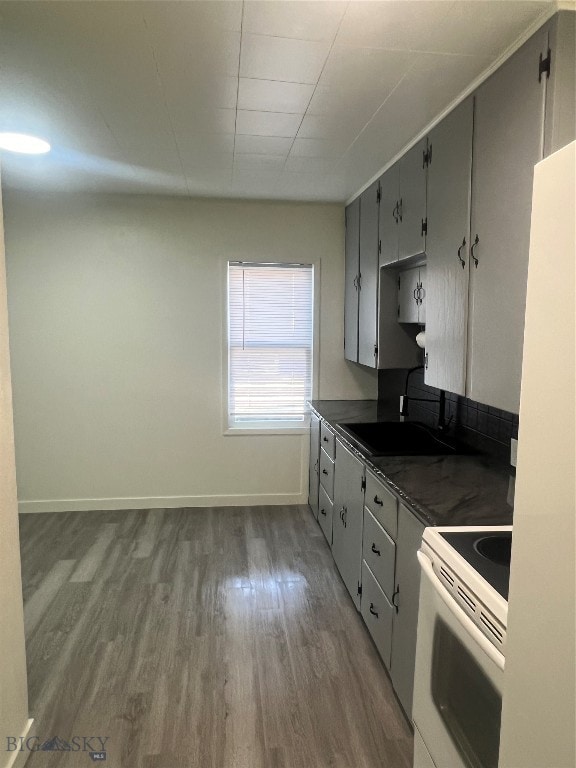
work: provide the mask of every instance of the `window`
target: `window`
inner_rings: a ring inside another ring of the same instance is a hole
[[[307,419],[306,399],[311,398],[313,318],[313,269],[312,265],[282,264],[262,264],[230,262],[228,266],[228,426],[235,428],[285,428],[304,427]]]

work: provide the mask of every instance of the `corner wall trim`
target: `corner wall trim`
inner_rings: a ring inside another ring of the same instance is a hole
[[[186,496],[115,498],[36,500],[23,500],[19,502],[19,513],[60,512],[147,509],[199,507],[294,505],[307,504],[307,492],[298,491],[293,493],[277,494]]]
[[[8,761],[5,765],[5,768],[23,768],[30,754],[29,750],[23,751],[18,750],[11,753],[7,751]],[[27,739],[36,735],[35,732],[34,719],[31,718],[27,720],[26,726],[23,732],[19,737],[23,739]]]

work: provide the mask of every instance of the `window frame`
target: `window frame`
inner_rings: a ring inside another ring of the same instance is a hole
[[[271,422],[269,427],[263,422],[257,422],[253,427],[247,426],[230,426],[229,421],[228,405],[229,391],[228,309],[228,267],[230,263],[234,264],[241,263],[242,259],[230,259],[224,259],[222,281],[223,290],[222,339],[222,401],[221,405],[222,421],[222,434],[226,436],[289,435],[303,435],[309,433],[309,414],[306,414],[304,420],[295,424]],[[311,399],[316,398],[318,389],[318,374],[320,354],[319,345],[321,265],[321,259],[303,259],[301,263],[312,266],[312,318],[312,364]],[[250,264],[271,264],[288,265],[296,263],[294,259],[280,259],[273,260],[257,259],[243,260]]]

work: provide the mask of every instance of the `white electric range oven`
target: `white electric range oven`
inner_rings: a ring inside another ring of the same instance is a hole
[[[414,768],[498,768],[502,688],[505,658],[510,553],[512,526],[426,528],[418,556],[422,570],[420,594],[413,711],[414,731]]]

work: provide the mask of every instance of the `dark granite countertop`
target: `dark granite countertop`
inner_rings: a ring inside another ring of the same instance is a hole
[[[344,423],[398,420],[398,412],[380,407],[376,400],[352,401],[330,401],[316,400],[311,402],[312,409],[332,426],[338,435],[390,489],[426,525],[496,525],[511,524],[513,508],[510,502],[513,498],[514,476],[512,468],[507,464],[487,454],[479,452],[471,455],[449,456],[416,456],[372,457],[351,444],[338,425]]]

